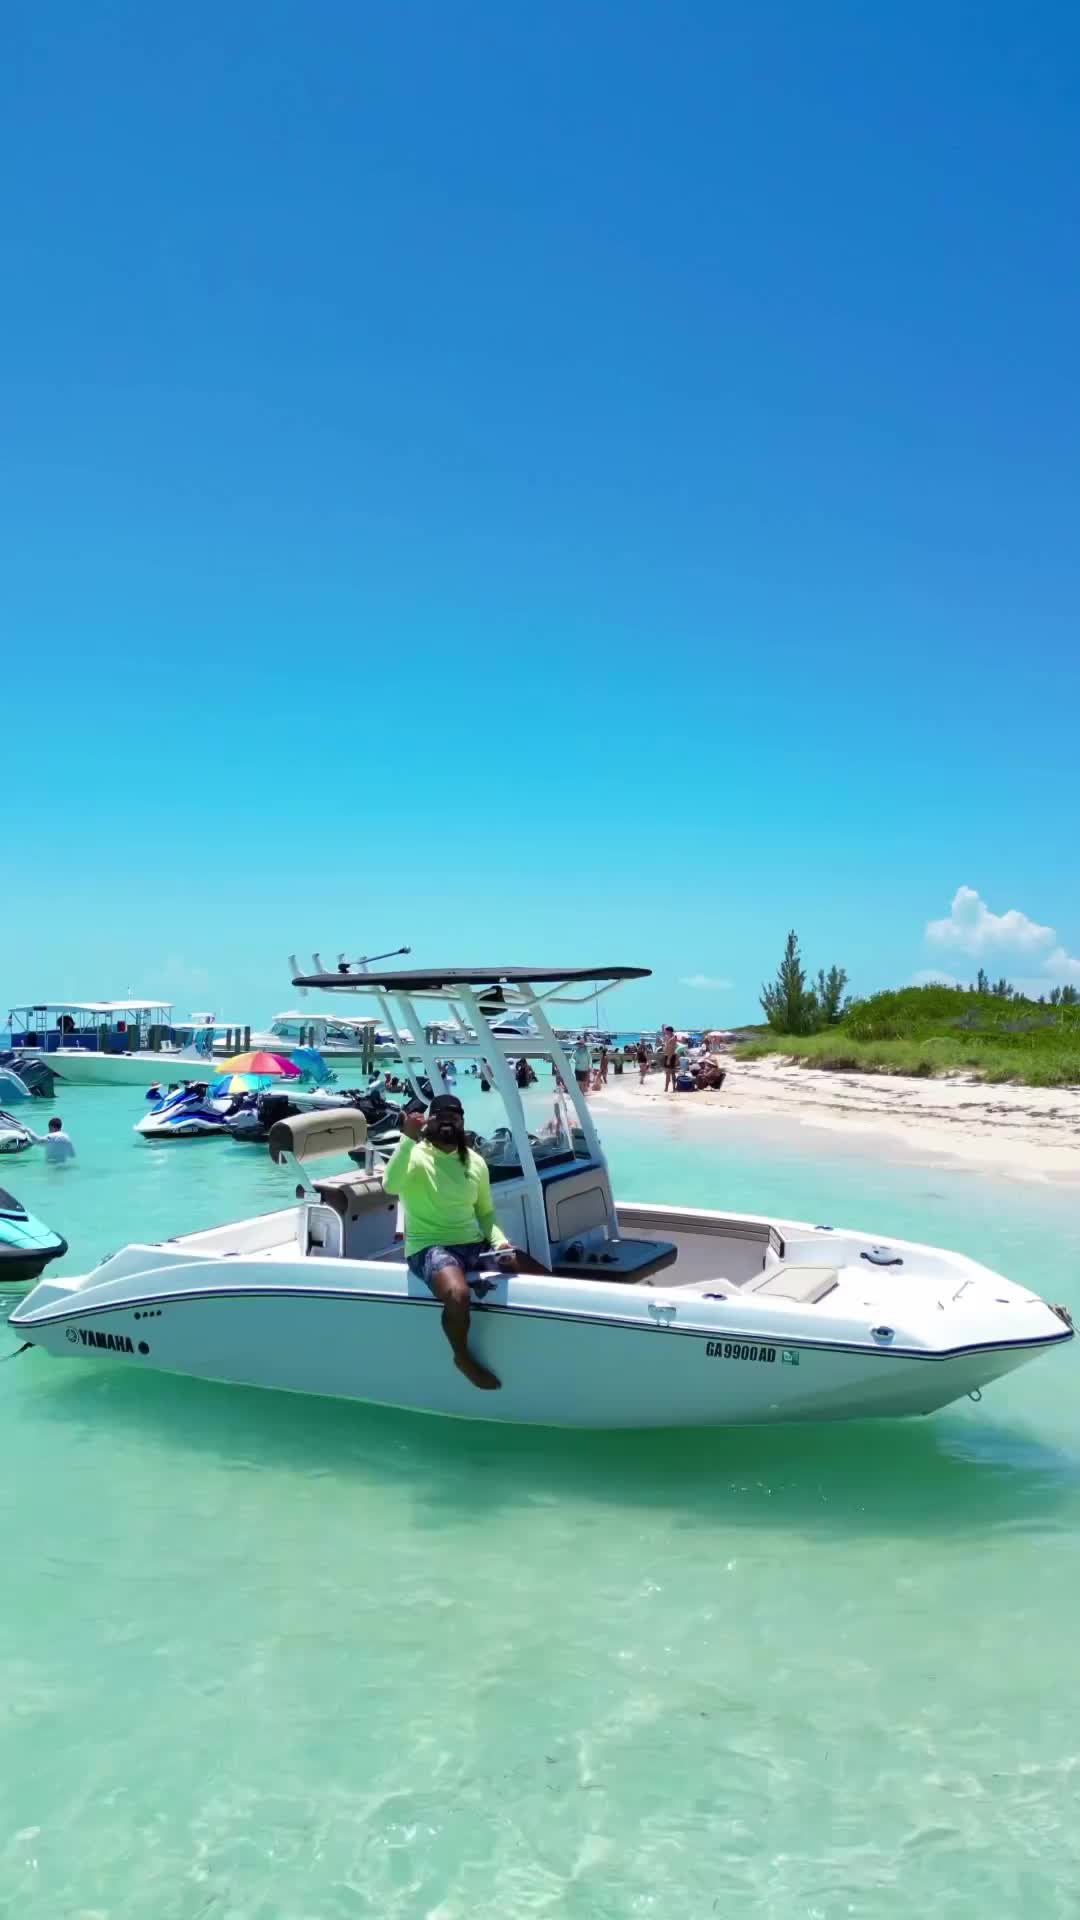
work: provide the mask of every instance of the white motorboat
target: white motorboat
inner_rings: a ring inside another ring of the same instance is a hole
[[[441,999],[475,1036],[458,1050],[488,1057],[511,1124],[486,1150],[498,1216],[529,1270],[476,1279],[472,1349],[502,1380],[501,1392],[478,1394],[450,1364],[437,1303],[404,1265],[396,1202],[383,1191],[362,1114],[354,1109],[281,1120],[270,1132],[270,1152],[301,1181],[297,1206],[160,1243],[133,1242],[81,1277],[43,1279],[9,1317],[18,1337],[53,1354],[487,1420],[601,1428],[687,1427],[930,1413],[1073,1339],[1069,1313],[960,1254],[864,1232],[709,1210],[614,1201],[599,1139],[547,1015],[548,1003],[589,1000],[642,968],[429,970],[299,979],[296,986],[373,994],[390,1026],[424,1032],[418,1002]],[[531,1131],[508,1062],[520,1044],[494,1033],[483,996],[497,984],[502,1002],[528,1012],[560,1085],[549,1124]],[[344,1151],[360,1157],[364,1167],[312,1182],[305,1169],[318,1157]],[[408,1070],[417,1054],[435,1089],[444,1088],[434,1051],[416,1042]]]
[[[397,1055],[397,1046],[375,1017],[353,1019],[296,1011],[286,1011],[273,1016],[268,1030],[251,1030],[250,1045],[253,1050],[264,1049],[286,1057],[302,1047],[314,1047],[333,1064],[348,1063],[370,1069],[375,1060]],[[225,1039],[214,1039],[214,1052],[223,1053],[227,1050]]]
[[[156,1080],[178,1077],[189,1067],[205,1063],[216,1027],[194,1022],[183,1023],[177,1045],[170,1003],[130,998],[118,1000],[34,1004],[12,1009],[9,1015],[14,1060],[44,1061],[59,1079],[70,1084],[150,1086]]]

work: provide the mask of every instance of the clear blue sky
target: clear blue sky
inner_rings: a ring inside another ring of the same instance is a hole
[[[5,168],[0,565],[6,791],[0,990],[8,997],[153,991],[256,1019],[291,1001],[285,954],[410,944],[423,960],[652,964],[656,987],[623,996],[624,1018],[745,1019],[793,924],[814,963],[841,960],[864,991],[931,967],[1022,971],[1009,928],[980,944],[923,939],[963,884],[1080,950],[1075,858],[1080,525],[1080,15],[1073,6],[593,1],[186,5],[19,0],[7,16],[0,107]]]

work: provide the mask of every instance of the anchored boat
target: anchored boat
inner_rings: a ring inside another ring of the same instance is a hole
[[[300,1183],[295,1207],[160,1243],[133,1243],[82,1277],[41,1281],[9,1318],[18,1336],[57,1355],[105,1357],[110,1363],[491,1420],[601,1428],[687,1427],[929,1413],[1073,1339],[1069,1313],[958,1253],[850,1230],[702,1209],[615,1202],[594,1121],[548,1018],[551,1004],[579,1006],[646,969],[490,968],[322,974],[295,979],[296,987],[373,996],[415,1085],[446,1091],[434,1044],[403,1040],[435,1025],[418,1011],[426,1001],[446,1006],[464,1036],[454,1053],[488,1059],[510,1123],[492,1141],[475,1143],[488,1160],[498,1218],[529,1270],[477,1275],[471,1349],[503,1382],[500,1392],[478,1394],[453,1366],[441,1331],[439,1305],[404,1265],[396,1202],[384,1192],[364,1116],[357,1108],[298,1116],[271,1127],[269,1152]],[[532,1020],[529,1056],[547,1055],[559,1088],[548,1120],[530,1125],[509,1063],[521,1041],[497,1030],[510,1011]],[[312,1180],[309,1169],[318,1159],[345,1153],[358,1162],[350,1172]]]

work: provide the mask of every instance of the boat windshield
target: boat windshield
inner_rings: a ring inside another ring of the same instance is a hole
[[[564,1161],[590,1158],[588,1143],[565,1096],[560,1092],[553,1096],[546,1094],[525,1102],[530,1144],[536,1165],[540,1171]],[[502,1102],[492,1089],[496,1110],[492,1117],[497,1122],[487,1131],[471,1131],[475,1102],[468,1103],[467,1118],[470,1124],[471,1142],[487,1163],[493,1183],[515,1177],[522,1172],[520,1155],[510,1126],[502,1123]]]
[[[324,1016],[280,1015],[272,1020],[269,1031],[276,1037],[298,1041],[314,1030],[317,1044],[328,1042],[359,1045],[365,1032],[374,1026],[374,1022],[352,1022],[340,1019],[329,1019]]]

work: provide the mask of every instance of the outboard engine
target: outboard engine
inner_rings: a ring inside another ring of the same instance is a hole
[[[50,1098],[54,1096],[56,1076],[45,1060],[30,1049],[0,1051],[0,1067],[14,1073],[31,1095],[40,1098]]]

